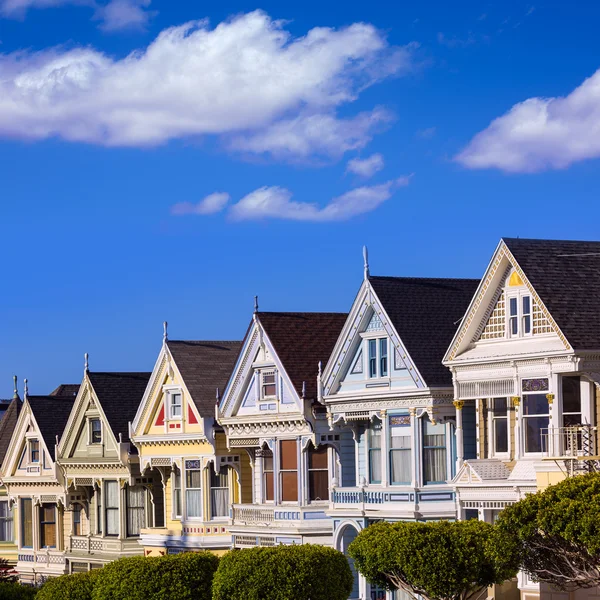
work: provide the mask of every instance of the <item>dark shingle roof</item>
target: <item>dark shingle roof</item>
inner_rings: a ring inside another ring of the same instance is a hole
[[[56,436],[62,437],[64,430],[74,403],[75,397],[52,396],[28,396],[27,399],[39,428],[40,432],[53,461],[54,459],[54,449],[56,441]]]
[[[503,240],[521,267],[571,345],[576,349],[600,349],[600,246],[600,242],[547,240],[504,238]]]
[[[461,319],[464,315],[479,283],[478,279],[409,278],[372,276],[369,280],[373,288],[413,361],[424,379],[427,386],[443,386],[452,384],[451,373],[441,362],[452,340]]]
[[[90,381],[117,441],[119,440],[119,434],[121,434],[124,442],[129,441],[129,432],[128,423],[133,420],[143,396],[150,377],[151,373],[135,372],[88,372]]]
[[[169,340],[167,344],[176,365],[192,397],[193,401],[202,417],[213,417],[215,413],[216,393],[217,388],[223,393],[236,362],[242,343],[238,341],[175,341]]]
[[[311,399],[317,399],[316,379],[318,374],[318,362],[322,362],[324,368],[329,358],[348,315],[344,313],[294,313],[258,312],[257,316],[271,342],[283,366],[290,378],[298,394],[302,393],[303,381],[306,385],[306,398]]]
[[[61,384],[54,390],[49,394],[52,396],[75,397],[79,390],[81,384]]]
[[[22,401],[17,397],[11,401],[0,422],[0,466],[2,465],[12,436],[14,432],[22,406]]]

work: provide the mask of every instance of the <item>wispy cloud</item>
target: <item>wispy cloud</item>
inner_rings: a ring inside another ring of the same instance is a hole
[[[246,220],[281,219],[299,221],[322,222],[344,221],[358,215],[370,212],[392,197],[395,190],[399,187],[409,185],[410,175],[375,186],[365,186],[353,189],[338,197],[333,199],[324,207],[320,207],[316,203],[300,202],[292,200],[292,192],[285,188],[279,187],[262,187],[250,193],[230,208],[229,213],[232,219],[237,221]]]
[[[183,202],[175,204],[171,209],[171,214],[178,216],[189,215],[208,215],[217,213],[223,210],[230,200],[230,196],[228,193],[220,192],[216,192],[207,196],[199,202],[195,204],[188,202]]]
[[[434,137],[438,129],[434,126],[431,127],[419,130],[415,134],[417,138],[426,140]]]
[[[437,35],[438,43],[445,46],[449,48],[466,47],[472,45],[476,43],[476,39],[473,33],[469,32],[466,38],[461,38],[454,36],[448,36],[440,31]]]
[[[549,169],[560,169],[582,160],[600,157],[600,69],[565,97],[543,98],[531,98],[513,106],[509,112],[493,121],[487,128],[476,135],[462,152],[455,157],[456,161],[469,168],[475,169],[496,168],[509,172],[533,172]]]
[[[383,169],[385,165],[383,156],[379,153],[376,153],[364,159],[356,158],[350,160],[347,165],[347,172],[353,173],[362,177],[367,178],[371,177],[376,173]]]
[[[375,127],[388,119],[389,113],[380,109],[340,119],[336,111],[356,101],[361,91],[384,78],[405,74],[413,70],[415,46],[390,47],[382,33],[370,24],[359,23],[338,29],[316,28],[301,37],[292,37],[282,21],[276,21],[260,10],[232,18],[211,29],[205,20],[166,29],[148,46],[118,61],[91,48],[56,48],[34,53],[21,52],[0,56],[0,136],[37,140],[52,137],[109,146],[150,146],[192,136],[215,135],[228,147],[247,152],[302,156],[317,150],[330,155],[365,146]]]

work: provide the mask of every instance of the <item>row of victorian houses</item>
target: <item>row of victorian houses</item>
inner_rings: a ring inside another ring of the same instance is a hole
[[[348,313],[282,313],[254,311],[243,341],[172,341],[166,331],[152,373],[94,373],[86,364],[81,384],[62,385],[45,397],[16,393],[0,424],[0,554],[14,562],[23,582],[37,583],[46,577],[98,568],[119,557],[138,554],[159,555],[204,549],[220,554],[232,548],[310,543],[330,545],[344,552],[360,531],[376,520],[482,519],[491,523],[505,506],[563,477],[595,467],[598,458],[596,430],[600,377],[600,243],[507,239],[501,240],[482,279],[437,279],[371,276],[365,255],[364,278]],[[497,598],[539,598],[539,586],[523,576],[489,593]],[[352,598],[399,600],[401,595],[373,587],[356,574]]]

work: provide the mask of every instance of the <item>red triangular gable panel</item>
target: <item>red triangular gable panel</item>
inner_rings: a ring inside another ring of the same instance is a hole
[[[165,421],[165,412],[164,403],[161,407],[158,417],[155,423],[155,426],[163,426]]]
[[[199,422],[198,421],[193,410],[192,410],[191,406],[188,405],[188,423],[191,424],[196,424]]]

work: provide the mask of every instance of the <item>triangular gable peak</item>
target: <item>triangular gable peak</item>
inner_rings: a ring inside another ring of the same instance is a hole
[[[226,419],[237,417],[251,417],[257,419],[271,419],[275,415],[291,415],[305,412],[303,400],[298,394],[259,319],[255,314],[245,340],[239,357],[219,406],[219,414]]]
[[[518,263],[504,242],[502,240],[497,248],[444,359],[446,365],[467,351],[478,346],[495,342],[513,342],[544,338],[550,341],[555,338],[556,344],[547,346],[549,350],[571,350],[571,346]],[[510,353],[510,346],[505,350]]]
[[[483,480],[472,467],[468,462],[465,462],[460,468],[458,472],[452,482],[455,485],[461,485],[477,483],[482,484]]]
[[[362,285],[323,374],[323,394],[327,396],[338,393],[373,392],[381,393],[383,388],[375,386],[377,379],[383,376],[391,380],[391,387],[382,391],[405,389],[423,389],[426,384],[375,292],[366,278]],[[387,358],[384,363],[381,358]]]
[[[115,436],[86,370],[63,435],[59,445],[59,461],[67,461],[71,459],[87,458],[93,461],[107,459],[115,460],[120,458],[119,440]]]
[[[204,438],[205,423],[193,401],[186,383],[166,342],[161,348],[144,395],[131,426],[132,439],[136,442],[145,439],[149,440],[190,436]]]

